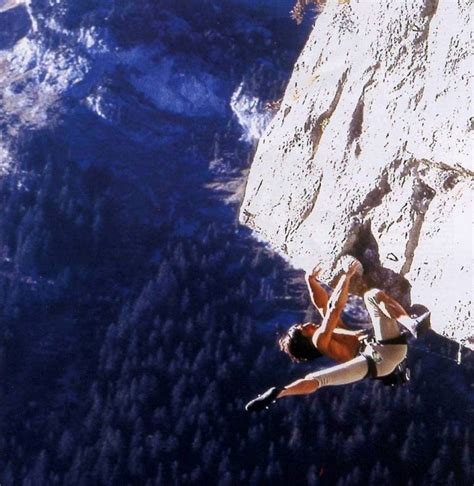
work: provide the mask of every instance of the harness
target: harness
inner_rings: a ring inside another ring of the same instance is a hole
[[[407,344],[407,340],[406,335],[403,334],[394,338],[382,340],[377,340],[372,336],[368,336],[361,340],[360,354],[365,357],[368,367],[368,371],[365,378],[375,379],[380,380],[385,386],[391,386],[402,385],[410,381],[410,371],[408,367],[406,358],[398,364],[396,368],[389,375],[378,377],[376,363],[380,362],[381,358],[379,354],[375,349],[371,349],[371,346],[375,344],[384,345],[392,345]],[[369,348],[370,354],[366,352]]]

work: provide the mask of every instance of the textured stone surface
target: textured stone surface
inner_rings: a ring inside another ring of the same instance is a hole
[[[419,0],[384,2],[366,0],[345,2],[328,0],[296,65],[278,113],[261,139],[251,168],[240,218],[274,247],[287,256],[294,266],[306,269],[319,262],[326,268],[323,279],[330,282],[337,276],[339,257],[344,254],[358,256],[365,268],[363,280],[354,291],[373,286],[384,288],[406,305],[421,304],[432,310],[432,326],[438,332],[472,347],[472,215],[473,203],[472,138],[474,119],[472,99],[472,58],[468,57],[472,2],[449,0]]]

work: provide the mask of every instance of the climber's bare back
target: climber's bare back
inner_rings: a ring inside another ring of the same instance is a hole
[[[337,328],[333,332],[330,340],[326,345],[318,346],[318,331],[316,331],[312,339],[314,344],[322,354],[338,362],[345,362],[354,358],[358,353],[360,346],[359,337],[365,333],[358,331],[353,331],[345,329]]]

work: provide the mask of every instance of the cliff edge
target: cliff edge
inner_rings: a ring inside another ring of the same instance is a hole
[[[295,267],[309,269],[318,261],[327,270],[322,279],[330,283],[337,275],[340,255],[351,254],[360,259],[365,267],[364,279],[354,291],[360,292],[369,287],[382,287],[408,307],[418,304],[432,310],[432,326],[435,331],[473,348],[474,340],[471,322],[473,283],[472,260],[473,243],[472,222],[473,204],[472,139],[474,124],[470,47],[472,0],[415,0],[408,2],[380,2],[376,0],[328,0],[294,69],[279,111],[261,139],[250,172],[239,218],[289,259]]]

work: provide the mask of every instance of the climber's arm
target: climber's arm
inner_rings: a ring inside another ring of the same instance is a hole
[[[350,281],[357,268],[355,264],[350,266],[347,272],[340,278],[332,295],[331,296],[327,305],[327,311],[320,327],[314,335],[312,339],[315,346],[323,353],[328,352],[334,329],[337,327],[340,320],[340,316],[347,301]]]
[[[306,281],[310,294],[312,303],[318,311],[322,318],[326,316],[328,308],[329,297],[326,291],[318,281],[317,278],[321,270],[320,267],[316,266],[311,273],[306,273]],[[350,329],[344,324],[340,318],[336,326],[345,329]]]

